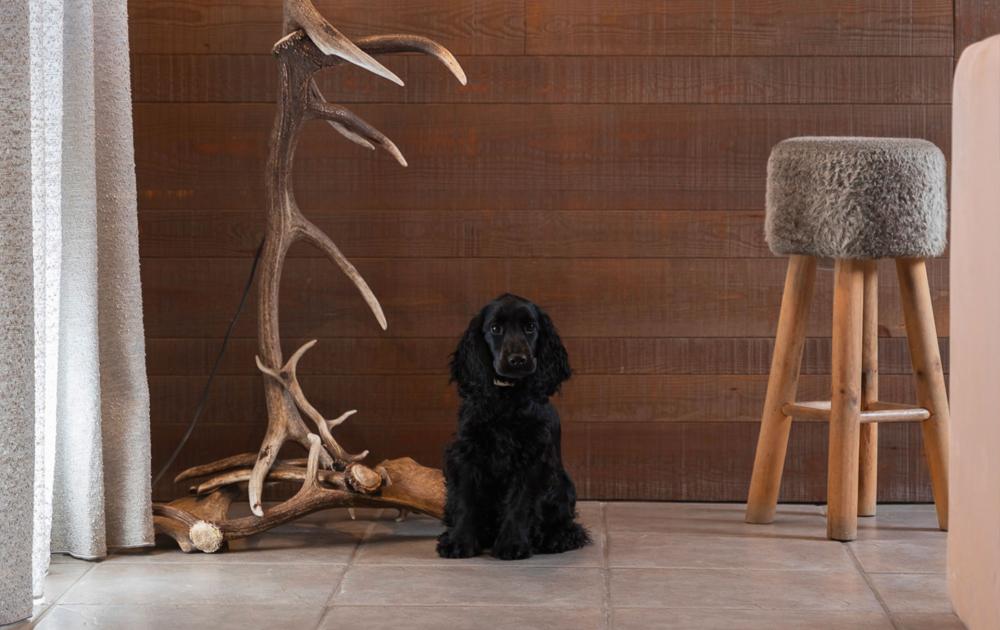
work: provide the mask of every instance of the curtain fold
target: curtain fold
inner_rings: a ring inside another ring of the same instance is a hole
[[[5,0],[0,7],[0,129],[5,137],[0,152],[0,201],[4,210],[0,222],[0,370],[0,427],[5,433],[0,452],[0,621],[8,624],[31,613],[31,592],[40,597],[51,551],[89,559],[103,558],[109,549],[151,545],[153,537],[150,496],[149,406],[140,289],[126,0]]]
[[[0,581],[0,624],[13,622],[31,614],[34,453],[34,310],[32,214],[32,190],[30,174],[32,168],[29,63],[28,2],[0,2],[0,133],[4,141],[0,148],[0,375],[0,432]]]
[[[30,44],[31,162],[30,178],[32,191],[35,322],[35,491],[34,548],[40,555],[49,544],[55,459],[56,411],[58,374],[59,302],[61,259],[61,192],[60,187],[63,101],[62,97],[63,9],[61,0],[36,0],[31,3],[29,27]],[[39,589],[48,566],[47,562],[34,562],[33,581]]]

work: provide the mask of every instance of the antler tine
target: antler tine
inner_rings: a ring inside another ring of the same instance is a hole
[[[320,452],[323,447],[320,437],[315,434],[310,433],[307,437],[310,443],[310,448],[307,463],[305,478],[302,486],[297,494],[301,494],[308,491],[313,487],[318,485],[318,469]]]
[[[279,372],[268,367],[264,365],[259,355],[255,355],[255,361],[258,368],[261,372],[268,376],[280,382],[283,380]]]
[[[294,380],[298,362],[304,354],[318,342],[317,338],[307,342],[298,348],[279,371],[265,366],[259,356],[255,355],[255,361],[259,370],[284,385],[286,381],[284,374],[290,374]]]
[[[348,453],[335,440],[330,432],[331,425],[313,405],[307,400],[297,378],[297,364],[306,351],[316,344],[317,340],[310,340],[294,352],[280,372],[265,367],[257,356],[257,363],[260,370],[278,381],[290,395],[296,406],[313,421],[320,436],[330,455],[344,466],[352,462],[363,460],[369,454],[368,450],[355,454]],[[338,424],[344,421],[350,414],[338,418]]]
[[[284,0],[285,33],[301,28],[324,54],[336,56],[402,86],[403,82],[399,77],[357,46],[328,22],[309,0]]]
[[[240,468],[222,473],[209,478],[199,484],[191,486],[190,490],[195,494],[200,495],[208,494],[224,486],[242,483],[249,480],[252,470],[248,468]],[[266,481],[301,481],[306,477],[307,471],[300,466],[290,466],[279,462],[269,471]],[[346,490],[346,485],[343,479],[343,473],[321,470],[316,474],[319,481],[335,489]]]
[[[407,161],[398,148],[390,139],[348,109],[340,105],[328,103],[324,100],[310,103],[310,113],[314,116],[340,125],[347,130],[372,144],[380,146],[388,152],[404,167],[408,166]]]
[[[206,464],[189,468],[176,475],[174,479],[175,483],[191,479],[214,474],[240,467],[251,466],[256,462],[257,457],[257,453],[244,453],[225,458]]]
[[[343,413],[342,415],[335,419],[327,420],[327,425],[330,430],[341,424],[347,419],[351,416],[358,412],[356,409],[352,409]]]
[[[272,465],[286,438],[285,427],[273,428],[269,426],[249,479],[248,490],[248,496],[252,514],[263,517],[262,496],[263,484]]]
[[[374,151],[375,146],[367,140],[359,135],[349,130],[341,124],[333,120],[326,120],[330,126],[344,137],[361,146]],[[312,99],[318,103],[326,103],[327,100],[320,90],[314,79],[310,79],[310,94]]]
[[[371,36],[358,39],[356,43],[363,50],[372,54],[386,54],[411,52],[429,55],[439,60],[456,78],[463,85],[467,85],[467,77],[459,62],[448,49],[431,39],[416,35],[392,34]]]
[[[316,339],[312,339],[301,346],[295,351],[286,363],[284,370],[290,373],[294,376],[297,368],[297,365],[302,356],[319,341]]]
[[[387,321],[381,306],[378,300],[364,279],[350,261],[341,253],[339,249],[325,233],[304,217],[299,216],[299,228],[307,239],[327,255],[330,260],[336,264],[355,285],[368,305],[383,330],[387,330]]]

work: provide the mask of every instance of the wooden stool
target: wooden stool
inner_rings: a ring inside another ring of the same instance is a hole
[[[845,541],[857,538],[857,515],[873,516],[876,509],[877,423],[920,421],[940,529],[948,529],[948,403],[924,258],[941,254],[946,243],[945,159],[936,146],[923,140],[872,138],[793,138],[777,144],[768,163],[766,237],[773,252],[790,256],[745,518],[749,524],[773,522],[792,418],[829,420],[828,538]],[[919,407],[878,400],[878,336],[876,259],[895,258]],[[795,398],[810,302],[813,294],[817,257],[835,259],[832,344],[832,401],[797,402]]]

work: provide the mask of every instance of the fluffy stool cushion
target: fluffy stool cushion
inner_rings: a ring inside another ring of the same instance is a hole
[[[863,259],[936,256],[942,253],[946,245],[947,212],[946,199],[946,164],[942,152],[931,142],[915,139],[842,137],[801,137],[784,140],[775,146],[769,159],[765,226],[767,243],[775,254],[800,254],[821,257]]]

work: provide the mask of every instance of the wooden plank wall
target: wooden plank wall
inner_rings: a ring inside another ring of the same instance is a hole
[[[770,147],[784,137],[805,134],[919,136],[949,150],[950,85],[957,46],[980,33],[979,18],[992,2],[937,0],[669,0],[319,0],[318,7],[348,35],[409,31],[434,37],[454,50],[468,72],[469,87],[461,88],[430,60],[410,56],[386,62],[408,82],[403,89],[348,68],[330,72],[320,80],[330,99],[346,103],[398,143],[411,167],[347,143],[317,122],[307,130],[299,150],[296,188],[300,204],[355,262],[382,301],[391,327],[383,334],[343,276],[307,247],[294,250],[285,270],[281,310],[286,352],[310,337],[321,341],[302,363],[302,383],[315,405],[331,417],[351,407],[361,410],[339,434],[349,449],[371,448],[375,457],[409,454],[435,465],[453,426],[456,402],[444,369],[455,341],[478,306],[505,290],[529,296],[550,310],[566,340],[577,375],[557,402],[565,418],[564,451],[583,497],[617,499],[744,500],[748,483],[785,265],[767,251],[762,235],[765,165]],[[183,433],[242,288],[263,224],[262,172],[273,111],[275,72],[268,50],[279,34],[279,0],[132,0],[130,20],[141,248],[156,468]],[[202,422],[175,469],[256,448],[266,426],[260,380],[253,366],[255,317],[252,299],[220,371]],[[880,496],[885,501],[924,501],[929,495],[917,429],[896,425],[883,430]],[[782,497],[788,500],[822,501],[825,493],[825,426],[801,423],[793,432]],[[888,399],[912,397],[902,320],[890,268],[881,270],[882,386]],[[803,387],[813,397],[828,388],[831,281],[825,272],[811,318]],[[940,335],[948,336],[947,259],[930,265]],[[180,492],[168,479],[154,488],[158,499]]]

